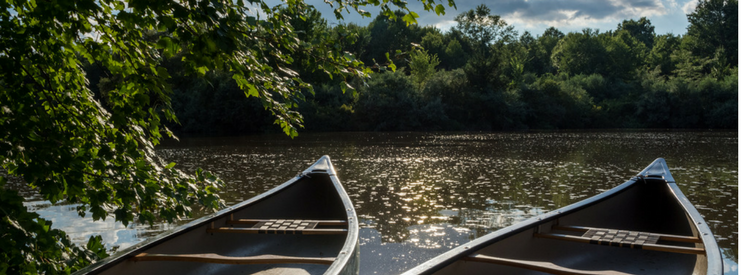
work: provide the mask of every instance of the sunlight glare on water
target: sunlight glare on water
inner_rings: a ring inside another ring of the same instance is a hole
[[[227,183],[221,194],[229,206],[248,199],[297,175],[323,155],[329,156],[356,209],[360,224],[361,274],[398,274],[448,250],[496,230],[592,196],[625,182],[658,157],[665,158],[679,186],[710,225],[723,251],[727,274],[737,274],[738,244],[738,171],[737,132],[637,131],[550,131],[514,133],[305,133],[293,140],[280,135],[266,135],[226,138],[183,138],[181,142],[168,142],[158,148],[157,153],[187,172],[200,168],[214,172]],[[54,219],[54,227],[76,231],[75,240],[83,240],[92,234],[104,234],[108,247],[126,247],[175,226],[162,224],[152,229],[145,225],[116,226],[109,218],[109,224],[94,226],[90,219],[78,219],[74,206],[58,208],[47,204],[36,208],[43,216]],[[33,192],[27,192],[26,198],[34,200]]]

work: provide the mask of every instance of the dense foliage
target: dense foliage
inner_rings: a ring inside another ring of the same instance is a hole
[[[261,1],[251,1],[252,11],[245,1],[221,0],[125,1],[116,0],[50,1],[0,1],[0,187],[0,274],[70,273],[107,254],[99,237],[92,237],[86,247],[74,246],[64,232],[52,228],[50,222],[27,210],[20,195],[6,186],[9,179],[26,184],[51,203],[61,202],[75,205],[81,217],[90,212],[95,220],[111,217],[127,226],[130,222],[152,223],[158,220],[172,221],[192,214],[192,207],[221,208],[223,203],[216,193],[222,182],[200,169],[192,175],[185,174],[159,158],[153,150],[163,136],[174,136],[164,123],[177,123],[179,118],[185,121],[185,131],[197,131],[204,128],[201,124],[229,127],[248,116],[260,117],[262,123],[234,129],[249,131],[268,123],[276,124],[292,138],[303,124],[297,105],[313,87],[298,73],[303,71],[334,78],[341,83],[339,91],[352,88],[347,82],[364,78],[373,71],[344,48],[356,40],[345,27],[306,36],[298,23],[307,20],[308,6],[302,1],[289,0],[272,7]],[[350,9],[362,15],[370,16],[358,6],[379,5],[386,17],[414,25],[418,16],[409,10],[398,15],[390,8],[407,9],[405,0],[367,2],[335,0],[328,2],[338,16]],[[443,14],[445,7],[432,0],[421,1],[425,10]],[[255,97],[257,101],[241,101],[242,97]]]
[[[738,128],[737,1],[707,0],[698,2],[698,8],[688,16],[690,24],[685,35],[656,35],[650,20],[645,18],[623,20],[615,30],[604,31],[588,29],[565,34],[552,27],[536,38],[527,32],[521,34],[483,5],[456,17],[458,25],[445,33],[431,26],[424,27],[379,15],[367,26],[333,25],[313,15],[315,27],[308,25],[308,37],[338,34],[343,27],[356,36],[343,47],[377,71],[367,82],[349,82],[359,93],[343,93],[337,88],[341,79],[321,77],[311,70],[300,68],[301,75],[316,87],[314,95],[308,93],[299,110],[306,121],[306,129],[316,131],[506,130],[527,129],[611,128]],[[260,104],[249,102],[226,102],[226,98],[218,99],[231,87],[191,85],[185,97],[177,93],[174,105],[193,106],[176,112],[182,123],[173,127],[185,133],[226,134],[273,131],[268,125],[271,118],[260,111]],[[391,61],[399,68],[394,72],[384,68]],[[211,117],[195,116],[196,112],[215,112]],[[181,97],[192,104],[181,105]],[[244,115],[244,120],[233,119]]]
[[[367,26],[331,25],[302,1],[284,1],[282,6],[269,6],[262,1],[249,1],[267,17],[254,13],[241,1],[217,0],[156,1],[52,1],[5,1],[0,3],[0,233],[0,273],[69,273],[107,254],[98,238],[91,238],[86,248],[73,246],[63,231],[52,229],[51,223],[24,208],[22,196],[5,186],[8,178],[26,183],[48,201],[75,204],[82,215],[89,211],[96,220],[112,216],[121,223],[174,220],[192,213],[192,207],[221,208],[222,202],[215,192],[222,182],[202,170],[188,176],[157,157],[152,150],[163,136],[174,136],[166,126],[181,133],[228,134],[283,130],[293,138],[303,123],[308,131],[341,131],[488,130],[645,127],[702,128],[738,128],[738,4],[736,0],[699,0],[685,35],[656,35],[649,19],[625,20],[614,31],[585,30],[565,34],[552,27],[539,36],[519,32],[483,5],[457,16],[458,26],[446,32],[416,24],[417,14],[406,9],[406,1],[328,1],[337,15],[350,10],[369,16],[359,5],[380,5],[383,11]],[[424,10],[444,14],[444,5],[426,0]]]

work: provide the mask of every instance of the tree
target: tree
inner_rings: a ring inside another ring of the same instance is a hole
[[[626,80],[631,80],[635,75],[635,70],[642,66],[647,52],[646,46],[640,41],[631,36],[629,32],[625,31],[618,31],[611,35],[606,34],[599,37],[606,49],[608,62],[604,63],[605,70],[603,74],[610,77],[614,77]]]
[[[498,15],[491,15],[491,10],[484,4],[480,4],[476,8],[460,14],[454,19],[458,23],[457,28],[474,43],[473,50],[485,52],[489,50],[490,45],[494,43],[505,43],[515,38],[517,34],[513,26],[510,25]]]
[[[291,7],[280,8],[278,12],[288,18],[290,26],[294,29],[301,44],[306,44],[313,45],[318,41],[323,41],[332,40],[330,36],[338,34],[329,29],[327,20],[323,19],[321,13],[312,6],[307,6],[298,11]],[[317,62],[315,62],[316,55],[310,55],[304,51],[299,51],[292,54],[293,62],[289,68],[300,74],[301,78],[308,82],[313,82],[319,78],[327,78],[329,77],[317,69]],[[348,43],[342,41],[337,44],[343,46]],[[294,16],[298,13],[303,13],[305,16]],[[318,71],[317,75],[312,73]],[[356,34],[352,36],[356,39]],[[312,78],[313,75],[318,77]]]
[[[552,54],[555,47],[561,39],[565,37],[565,34],[553,27],[546,29],[542,36],[538,37],[536,43],[532,44],[528,47],[530,54],[530,71],[534,72],[540,75],[547,73],[555,73],[555,68],[552,62]]]
[[[409,66],[411,73],[411,77],[412,77],[418,91],[423,91],[426,81],[435,74],[437,65],[438,66],[440,62],[436,54],[431,55],[423,50],[420,49],[410,53],[411,59]]]
[[[636,69],[642,64],[646,51],[644,44],[634,38],[626,31],[608,32],[601,34],[590,29],[584,29],[582,33],[571,33],[559,41],[552,54],[553,65],[561,71],[571,76],[581,74],[599,74],[606,77],[628,80],[632,79]]]
[[[366,130],[383,131],[404,131],[413,130],[421,126],[419,122],[419,118],[417,111],[419,104],[418,96],[414,85],[402,71],[401,69],[395,72],[385,72],[374,76],[370,82],[367,88],[363,90],[355,105],[355,118],[361,127],[367,127]]]
[[[455,18],[458,24],[456,28],[463,36],[467,38],[470,52],[465,69],[467,75],[472,85],[480,89],[485,90],[490,86],[501,86],[499,78],[503,77],[500,72],[502,71],[501,64],[503,60],[501,58],[503,47],[506,43],[515,40],[517,33],[514,28],[510,25],[498,15],[492,15],[490,10],[485,4],[481,4],[475,8],[460,14]]]
[[[447,57],[446,52],[448,42],[440,31],[439,29],[432,27],[421,39],[420,46],[428,53],[436,54],[440,60],[446,60]],[[445,68],[445,65],[440,65],[441,68]]]
[[[718,48],[723,48],[724,52],[724,57],[732,67],[738,66],[738,1],[734,0],[699,0],[694,12],[687,15],[690,25],[688,26],[687,35],[694,37],[692,48],[693,55],[702,58],[707,58],[712,57]]]
[[[549,69],[551,66],[549,55],[544,46],[541,39],[534,38],[529,32],[525,32],[519,39],[520,44],[526,51],[517,51],[525,57],[518,60],[525,60],[525,70],[536,75],[541,75],[550,71]],[[517,65],[513,67],[517,67]]]
[[[599,73],[604,75],[607,62],[607,49],[600,39],[598,39],[599,33],[590,29],[584,29],[582,33],[570,33],[561,40],[554,49],[551,57],[554,65],[560,72],[568,73],[570,75]]]
[[[618,23],[617,31],[626,31],[633,37],[637,40],[642,42],[649,50],[653,47],[655,36],[654,28],[651,24],[650,20],[645,17],[641,17],[637,22],[631,19],[625,20],[621,23]]]
[[[229,72],[245,96],[258,98],[284,132],[294,137],[303,120],[295,109],[303,91],[311,89],[290,66],[293,54],[300,53],[315,57],[316,68],[331,76],[339,76],[343,79],[368,76],[369,71],[361,62],[343,50],[338,39],[321,40],[316,43],[301,43],[298,34],[290,23],[291,19],[305,17],[306,4],[302,1],[285,1],[287,12],[280,12],[281,6],[269,7],[264,1],[253,1],[266,17],[255,16],[243,1],[217,0],[173,1],[129,1],[109,0],[53,1],[41,3],[34,1],[5,1],[0,4],[0,163],[9,177],[19,179],[38,191],[43,198],[53,203],[61,201],[76,204],[79,214],[93,213],[93,219],[105,219],[111,212],[117,221],[127,224],[135,220],[149,224],[158,219],[170,221],[192,214],[190,206],[196,204],[215,209],[224,205],[216,193],[222,182],[200,169],[193,175],[186,175],[157,157],[153,150],[163,136],[173,136],[162,122],[177,120],[171,108],[170,75],[163,63],[165,59],[178,55],[184,63],[184,73],[202,77],[211,71]],[[74,247],[62,231],[50,229],[51,223],[26,210],[18,193],[5,187],[6,176],[0,176],[0,231],[3,237],[0,241],[0,273],[69,273],[106,254],[98,239],[93,237],[86,248]],[[88,87],[89,80],[81,68],[84,61],[101,68],[110,82],[97,98]],[[363,15],[370,16],[359,8],[359,2],[338,0],[329,2],[338,18],[345,9],[351,8]],[[408,10],[406,1],[396,0],[378,5],[392,17],[391,7]],[[422,0],[425,10],[444,14],[444,5]],[[415,13],[409,11],[403,17],[408,22],[415,23]],[[455,6],[453,0],[448,0],[448,6]]]
[[[371,43],[366,46],[366,56],[365,60],[368,62],[373,61],[373,65],[380,64],[390,61],[390,58],[395,57],[396,51],[407,51],[411,46],[413,36],[413,26],[410,28],[404,21],[390,18],[383,11],[368,26],[371,38]],[[402,11],[395,11],[396,16],[403,16],[406,14]]]
[[[408,56],[407,52],[415,45],[421,42],[423,36],[426,30],[406,20],[398,19],[409,16],[408,11],[398,10],[394,12],[396,17],[389,17],[385,11],[380,13],[368,26],[370,32],[371,40],[366,49],[366,61],[373,61],[375,65],[394,62],[399,67],[408,65]]]
[[[655,38],[655,42],[653,47],[647,55],[645,60],[646,64],[651,71],[658,67],[662,75],[671,75],[676,66],[671,56],[679,47],[680,43],[680,37],[669,33],[664,35],[660,35]]]
[[[357,39],[347,46],[345,46],[345,50],[355,55],[356,58],[362,60],[366,51],[367,46],[371,43],[372,39],[369,31],[366,26],[359,26],[353,23],[350,23],[345,26],[338,25],[336,28],[346,28],[346,30],[337,32],[340,34],[347,34],[349,39],[354,38]]]
[[[683,36],[679,47],[672,53],[671,57],[672,61],[675,65],[674,74],[679,77],[688,79],[697,80],[704,78],[707,75],[711,75],[714,77],[721,78],[730,71],[729,65],[726,57],[724,48],[715,49],[714,54],[704,57],[694,55],[694,45],[700,43],[695,36],[688,35]]]
[[[565,35],[564,33],[554,27],[548,27],[550,28],[546,29],[542,36],[545,37],[550,37],[560,39],[561,39],[566,36]]]
[[[505,51],[507,62],[508,68],[505,73],[506,75],[510,76],[510,82],[507,88],[518,88],[523,82],[523,76],[526,70],[526,65],[531,61],[533,57],[529,53],[529,49],[519,44],[514,44],[516,45],[511,46],[509,50]],[[532,45],[536,43],[530,42],[529,45]]]
[[[464,50],[460,42],[455,39],[451,39],[447,46],[445,51],[447,57],[446,59],[447,67],[453,69],[463,67],[467,61],[467,54]]]

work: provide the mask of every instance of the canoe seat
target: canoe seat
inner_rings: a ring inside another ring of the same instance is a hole
[[[329,265],[333,263],[336,257],[299,257],[272,255],[266,255],[239,257],[224,256],[212,253],[202,254],[161,254],[141,253],[129,259],[132,261],[172,261],[195,262],[223,264],[320,264]]]
[[[681,246],[656,244],[660,241],[667,241],[697,243],[701,242],[700,238],[696,237],[653,233],[623,230],[599,228],[576,226],[561,226],[557,225],[552,227],[553,230],[558,230],[580,232],[584,232],[582,236],[550,233],[535,233],[534,236],[538,237],[572,241],[603,245],[649,250],[679,253],[690,254],[705,254],[704,248]]]
[[[346,220],[305,220],[273,219],[266,220],[258,219],[239,219],[237,220],[228,220],[226,224],[233,225],[253,225],[250,227],[227,227],[213,228],[213,226],[207,229],[207,233],[236,233],[259,234],[312,234],[316,235],[325,234],[347,234],[347,229],[343,228],[318,228],[318,226],[328,226],[335,225],[342,226],[347,226]]]
[[[468,261],[479,262],[495,264],[515,267],[552,274],[561,275],[632,275],[629,273],[625,273],[611,270],[597,271],[578,270],[559,266],[549,262],[545,262],[522,260],[495,257],[478,254],[473,254],[462,259]]]

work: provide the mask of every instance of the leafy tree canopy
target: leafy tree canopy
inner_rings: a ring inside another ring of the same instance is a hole
[[[460,14],[455,18],[458,24],[457,28],[465,35],[469,37],[471,41],[475,42],[477,50],[487,50],[492,43],[505,43],[510,41],[517,36],[517,31],[498,15],[492,15],[490,9],[485,4],[481,4],[475,8]]]
[[[171,221],[192,213],[192,204],[217,209],[223,204],[216,192],[222,183],[213,176],[200,170],[189,176],[161,160],[153,150],[163,136],[173,136],[162,122],[177,120],[171,108],[171,76],[161,62],[171,57],[180,57],[187,74],[203,77],[210,71],[227,71],[245,95],[259,99],[285,133],[294,138],[303,121],[296,108],[304,89],[312,89],[292,67],[295,55],[304,54],[318,71],[345,79],[366,77],[371,71],[344,49],[338,35],[323,37],[315,43],[302,43],[291,19],[306,19],[306,4],[299,0],[288,0],[277,6],[270,6],[262,1],[248,1],[264,15],[252,12],[246,1],[218,0],[122,1],[118,0],[48,1],[0,1],[0,163],[7,176],[17,177],[36,190],[45,199],[53,203],[62,201],[77,204],[79,213],[92,212],[94,220],[104,219],[112,212],[117,221],[127,224],[133,221],[151,223],[158,219]],[[3,175],[0,179],[0,231],[1,235],[0,273],[69,273],[106,254],[97,238],[93,238],[85,249],[73,247],[63,232],[51,229],[51,223],[26,210],[18,193],[5,187],[7,179]],[[409,24],[416,23],[417,14],[409,11],[405,0],[364,1],[327,1],[339,18],[350,10],[369,17],[359,6],[380,6],[386,15],[396,17],[392,9],[405,9],[403,20]],[[88,87],[89,79],[82,69],[83,62],[101,67],[111,81],[95,96]],[[432,0],[423,0],[425,10],[443,15],[445,7]],[[454,0],[447,0],[448,6],[455,7]],[[311,64],[296,64],[301,68]]]
[[[672,53],[679,48],[681,38],[670,33],[667,34],[656,36],[653,47],[647,56],[645,61],[649,68],[653,70],[658,67],[660,72],[666,75],[671,74],[674,69],[675,65],[671,57]]]
[[[427,52],[421,49],[414,50],[410,53],[411,61],[409,64],[411,75],[419,91],[423,89],[426,81],[434,75],[436,71],[436,68],[440,62],[437,55],[431,55]]]
[[[686,35],[695,37],[692,44],[692,51],[694,55],[705,58],[713,56],[719,48],[723,48],[722,58],[726,58],[731,66],[738,66],[738,0],[699,0],[696,8],[693,13],[688,14],[688,20],[690,24]]]
[[[559,69],[560,71],[571,75],[600,73],[604,71],[604,67],[607,61],[606,47],[598,37],[599,35],[598,30],[584,29],[582,33],[571,33],[558,42],[557,46],[554,49],[551,57],[555,67]]]
[[[649,50],[653,47],[655,36],[654,27],[651,23],[650,20],[645,17],[641,17],[638,21],[632,20],[624,20],[623,22],[618,24],[617,31],[624,31],[628,32],[631,36],[645,44],[645,45]]]
[[[558,39],[561,39],[566,35],[555,27],[550,27],[546,29],[542,36],[545,37],[550,37]]]

